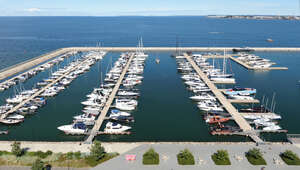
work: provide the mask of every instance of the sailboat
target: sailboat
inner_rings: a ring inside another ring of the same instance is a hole
[[[156,58],[155,61],[158,65],[160,63],[160,59],[158,58]]]
[[[234,75],[230,74],[227,74],[226,71],[226,67],[227,63],[226,52],[224,48],[223,68],[223,72],[221,73],[216,72],[212,73],[209,74],[209,77],[212,81],[225,82],[235,83],[235,78],[231,77]]]

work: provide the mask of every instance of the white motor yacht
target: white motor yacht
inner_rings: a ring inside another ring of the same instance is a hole
[[[217,99],[213,96],[209,94],[203,94],[199,95],[192,96],[189,98],[196,101],[207,100],[215,100]]]
[[[19,114],[10,114],[12,115],[8,115],[7,118],[8,119],[20,120],[24,120],[24,116]]]
[[[104,132],[109,133],[119,133],[124,132],[130,129],[131,129],[131,127],[122,125],[114,122],[108,122],[106,125],[105,130],[104,128]]]
[[[280,126],[276,125],[272,126],[268,126],[263,128],[263,130],[268,131],[274,131],[279,130],[282,128]]]
[[[87,133],[88,129],[84,123],[82,122],[75,122],[75,123],[68,125],[59,126],[58,129],[62,131],[67,134],[77,135],[81,135]]]
[[[112,111],[111,109],[110,117],[126,116],[131,116],[131,114],[127,112],[124,112],[119,110],[113,109]]]
[[[232,99],[243,100],[253,100],[255,99],[251,96],[239,95],[229,95],[228,97]]]

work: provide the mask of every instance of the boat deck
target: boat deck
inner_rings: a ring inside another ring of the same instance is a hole
[[[132,53],[131,55],[119,78],[110,95],[104,107],[101,112],[92,129],[91,132],[88,137],[85,141],[85,143],[92,143],[92,142],[94,138],[98,133],[99,130],[107,114],[108,110],[109,110],[114,99],[126,73],[132,60],[134,57],[134,55]]]

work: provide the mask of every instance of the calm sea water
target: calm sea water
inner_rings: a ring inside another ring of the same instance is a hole
[[[176,36],[179,36],[180,46],[253,46],[300,47],[300,23],[296,21],[278,21],[236,20],[210,19],[202,17],[0,17],[0,69],[4,68],[58,48],[73,46],[95,46],[97,42],[102,42],[104,46],[136,46],[138,37],[142,35],[145,46],[175,46]],[[171,58],[169,53],[151,53],[146,63],[143,83],[139,86],[141,93],[137,110],[133,112],[136,122],[132,124],[133,134],[129,136],[105,136],[97,138],[107,141],[226,141],[248,140],[240,137],[216,137],[209,135],[207,126],[202,119],[201,114],[194,103],[188,99],[191,94],[187,91],[177,72],[175,59]],[[114,62],[117,58],[119,53],[109,53],[102,61],[95,64],[90,71],[79,77],[64,91],[54,98],[50,99],[45,107],[39,109],[37,114],[30,117],[21,125],[8,127],[10,134],[5,136],[0,136],[0,140],[49,140],[53,141],[72,140],[82,140],[83,137],[66,136],[57,130],[57,126],[70,123],[73,115],[79,114],[82,107],[80,103],[90,91],[100,83],[100,72],[105,72],[111,58]],[[271,101],[272,94],[276,92],[276,112],[281,114],[283,118],[279,123],[284,129],[288,129],[290,133],[300,133],[298,126],[300,119],[298,105],[300,98],[299,73],[300,53],[277,53],[261,52],[257,55],[268,58],[282,66],[290,67],[287,71],[276,70],[265,72],[259,72],[249,71],[233,62],[228,67],[235,75],[238,86],[247,87],[255,87],[258,91],[257,98],[261,98],[266,95]],[[21,85],[27,89],[41,79],[49,76],[49,69]],[[0,94],[0,104],[2,104],[5,98],[14,94],[14,88]],[[273,140],[282,139],[282,135],[264,135],[264,138]],[[161,60],[161,64],[156,64],[153,60],[158,56]],[[275,41],[271,43],[266,42],[266,38],[271,38]],[[67,64],[72,58],[62,62],[61,66]],[[1,124],[0,129],[8,128]],[[58,67],[54,66],[53,71]]]

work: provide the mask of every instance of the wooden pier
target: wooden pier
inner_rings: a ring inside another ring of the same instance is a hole
[[[261,68],[256,68],[252,67],[240,60],[232,56],[229,57],[229,58],[237,63],[250,70],[263,70],[261,71],[266,70],[286,70],[289,68],[285,67],[277,67]]]
[[[232,117],[237,124],[243,132],[253,132],[253,129],[249,124],[241,115],[238,111],[231,103],[221,92],[208,78],[201,70],[196,64],[191,57],[186,54],[184,54],[184,55],[188,62],[190,62],[192,66],[196,71],[200,77],[204,82],[211,90],[219,101],[227,111]],[[254,137],[250,137],[256,142],[263,142],[258,136],[252,135]]]
[[[131,55],[126,65],[123,70],[121,75],[120,76],[109,97],[97,120],[96,120],[95,124],[92,129],[91,132],[85,142],[86,143],[92,143],[93,140],[96,135],[97,135],[100,128],[102,124],[113,101],[121,84],[126,73],[133,58],[134,58],[134,54],[131,54]]]
[[[62,75],[58,78],[53,81],[44,87],[39,90],[34,94],[27,99],[18,104],[11,109],[5,113],[1,115],[0,119],[3,119],[7,117],[8,115],[13,113],[19,109],[25,104],[41,94],[47,89],[52,86],[59,81],[69,74],[71,72],[75,70],[80,66],[86,61],[90,59],[91,58],[86,58],[85,60],[79,63],[74,67],[67,72]]]

